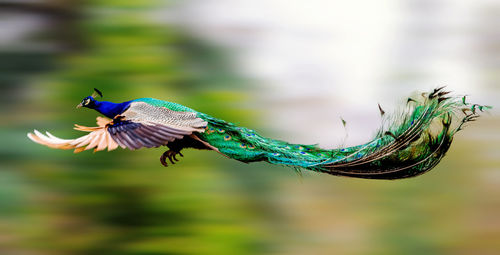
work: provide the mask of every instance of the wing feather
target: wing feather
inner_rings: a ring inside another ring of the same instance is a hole
[[[207,124],[207,122],[197,116],[196,112],[179,112],[168,109],[164,107],[159,107],[150,105],[144,102],[133,102],[127,110],[113,120],[113,123],[109,125],[108,132],[115,141],[122,146],[133,150],[145,147],[149,148],[162,146],[179,139],[183,139],[185,136],[189,136],[195,132],[204,132]]]
[[[125,132],[117,132],[116,135],[117,141],[120,141],[124,146],[123,148],[135,149],[135,146],[131,145],[133,144],[128,142],[129,139]]]
[[[61,139],[47,132],[45,135],[35,130],[34,133],[29,133],[28,137],[35,142],[52,148],[61,149],[74,149],[76,153],[86,150],[94,149],[94,152],[108,149],[108,151],[114,150],[119,147],[134,150],[144,147],[150,148],[162,146],[166,145],[170,142],[181,139],[187,136],[191,136],[195,132],[204,132],[208,122],[198,117],[197,112],[179,112],[163,107],[158,107],[142,102],[133,102],[127,110],[112,120],[98,116],[97,121],[98,127],[88,127],[79,125],[75,125],[74,129],[81,131],[88,132],[88,134],[75,139]]]
[[[130,138],[138,145],[139,145],[139,148],[144,147],[150,148],[150,146],[146,137],[138,136],[136,133],[137,129],[133,132],[128,131],[127,133]]]
[[[108,148],[109,151],[116,149],[118,146],[117,142],[113,140],[107,131],[107,127],[105,122],[110,123],[109,119],[98,117],[97,120],[99,127],[84,127],[86,126],[75,125],[75,129],[81,131],[89,132],[88,134],[75,139],[62,139],[55,136],[48,132],[45,135],[35,129],[33,133],[28,133],[28,138],[37,143],[56,149],[63,149],[65,150],[74,149],[76,154],[77,153],[95,148],[95,151],[99,151]]]
[[[105,149],[106,149],[108,140],[107,139],[108,133],[106,132],[107,133],[103,133],[100,138],[98,145],[94,152],[101,151]]]
[[[118,137],[119,135],[119,133],[117,133],[115,137],[114,135],[114,138],[113,138],[122,149],[124,149],[128,148],[128,145],[123,142],[123,138]]]
[[[111,138],[111,136],[108,132],[106,135],[106,139],[108,147],[108,151],[111,151],[117,149],[119,146],[117,142]]]
[[[79,143],[76,146],[76,148],[86,146],[91,142],[92,137],[89,135],[87,135],[81,138],[86,138],[84,139]]]
[[[91,135],[91,141],[87,147],[86,146],[85,150],[89,150],[95,148],[99,144],[101,137],[104,133],[102,132],[94,132],[89,134],[90,137]]]
[[[133,102],[125,112],[121,114],[125,119],[137,123],[159,125],[170,128],[174,132],[180,135],[184,133],[180,131],[193,132],[203,132],[206,127],[207,122],[200,118],[198,116],[196,112],[181,112],[172,110],[165,107],[159,107],[148,104],[144,102]]]
[[[157,132],[153,129],[153,127],[144,126],[139,130],[146,136],[147,136],[158,143],[165,144],[170,141],[173,141],[173,138],[168,135],[163,135]]]

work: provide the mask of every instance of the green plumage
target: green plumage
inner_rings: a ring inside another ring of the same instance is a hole
[[[171,110],[179,112],[196,112],[196,111],[188,107],[175,103],[161,100],[152,98],[139,98],[141,99],[136,99],[132,101],[135,102],[143,102],[153,106],[160,107],[165,107]]]
[[[107,123],[98,120],[99,127],[93,128],[77,126],[78,130],[92,132],[78,139],[68,140],[58,138],[48,133],[44,135],[35,130],[35,134],[30,133],[27,137],[36,142],[53,148],[66,149],[75,149],[75,152],[92,149],[98,151],[106,149],[111,150],[121,147],[133,150],[165,146],[170,148],[160,158],[161,163],[167,167],[166,158],[174,163],[183,148],[192,148],[214,150],[230,158],[244,162],[266,161],[273,164],[343,176],[372,179],[397,179],[417,176],[431,169],[439,163],[449,148],[454,135],[463,128],[465,124],[479,117],[479,113],[492,107],[466,103],[466,98],[447,97],[448,93],[439,88],[429,93],[419,94],[405,100],[405,106],[398,112],[389,116],[379,107],[383,120],[382,126],[370,142],[357,146],[327,150],[314,145],[294,144],[261,136],[253,130],[235,125],[175,103],[149,98],[143,98],[121,103],[98,101],[91,97],[86,97],[79,106],[94,109],[113,120]]]
[[[482,111],[484,107],[467,103],[464,98],[451,98],[443,97],[449,92],[442,92],[439,88],[430,93],[422,94],[408,99],[404,110],[399,113],[390,116],[383,113],[383,125],[377,133],[373,140],[365,144],[353,147],[325,150],[313,145],[293,144],[260,136],[255,131],[235,125],[199,112],[199,117],[208,122],[206,132],[197,134],[200,138],[218,149],[224,154],[231,158],[245,162],[264,161],[274,164],[344,176],[375,179],[393,179],[411,177],[421,174],[433,168],[443,157],[451,144],[454,134],[462,128],[465,123],[474,120],[477,116],[477,110]]]

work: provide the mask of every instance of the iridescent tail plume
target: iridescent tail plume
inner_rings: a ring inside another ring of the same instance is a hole
[[[463,128],[466,123],[474,121],[479,117],[479,113],[492,107],[466,103],[466,97],[453,97],[441,87],[429,93],[423,93],[407,99],[405,109],[395,115],[388,115],[380,108],[383,119],[383,124],[374,139],[368,143],[358,146],[328,150],[319,148],[313,145],[293,144],[263,137],[248,129],[236,126],[230,123],[205,115],[202,117],[209,122],[208,132],[201,134],[201,138],[220,150],[220,152],[230,157],[244,162],[265,161],[274,164],[284,165],[298,169],[306,169],[341,176],[371,179],[397,179],[413,177],[425,173],[437,165],[450,147],[454,135]]]
[[[398,179],[412,177],[425,173],[437,165],[449,149],[455,134],[462,129],[467,122],[475,121],[479,117],[478,113],[492,107],[466,103],[466,98],[446,97],[450,92],[442,91],[443,87],[435,90],[431,93],[423,93],[416,97],[408,98],[406,109],[400,114],[385,117],[383,126],[379,131],[374,140],[367,144],[349,149],[349,154],[342,159],[324,163],[319,171],[331,174],[371,179]]]

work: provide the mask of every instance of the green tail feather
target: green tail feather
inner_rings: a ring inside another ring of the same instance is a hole
[[[293,144],[260,136],[255,131],[200,113],[200,117],[209,123],[205,133],[199,134],[200,138],[218,149],[224,154],[231,158],[245,162],[266,161],[270,163],[292,167],[298,169],[306,169],[335,175],[371,179],[397,179],[417,176],[428,171],[438,164],[450,147],[454,134],[462,129],[465,123],[473,121],[479,116],[478,112],[492,107],[466,103],[465,98],[445,97],[448,93],[439,88],[429,93],[424,93],[408,99],[405,109],[400,113],[389,116],[381,110],[383,117],[383,124],[374,139],[368,143],[352,147],[329,150],[321,149],[314,145]]]

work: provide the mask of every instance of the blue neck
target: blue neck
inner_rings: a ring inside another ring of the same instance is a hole
[[[115,103],[104,101],[95,101],[95,107],[92,108],[109,118],[113,119],[115,116],[120,114],[127,110],[130,105],[131,101],[129,101],[121,103]]]

